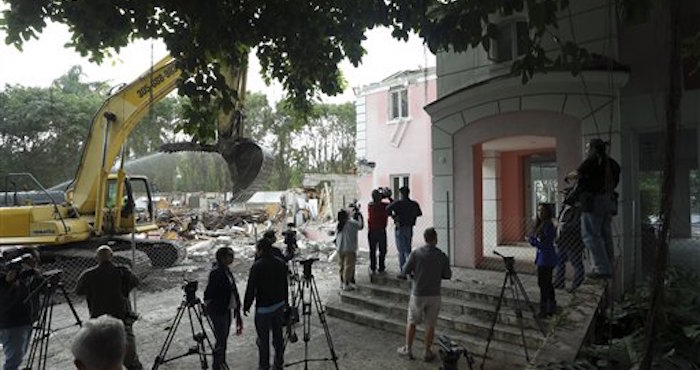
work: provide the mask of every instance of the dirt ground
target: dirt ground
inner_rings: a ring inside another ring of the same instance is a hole
[[[183,298],[181,287],[184,278],[199,281],[198,298],[202,295],[211,261],[207,258],[189,259],[181,266],[164,270],[156,270],[143,283],[136,293],[136,309],[141,316],[134,326],[139,355],[145,369],[151,369],[165,339],[167,331]],[[427,364],[420,360],[409,361],[398,357],[395,349],[403,343],[403,338],[398,335],[328,317],[328,326],[333,345],[338,357],[338,368],[346,370],[389,369],[401,369],[414,370],[439,368],[438,362]],[[51,337],[50,342],[47,369],[73,369],[70,347],[72,338],[78,329],[76,321],[65,302],[55,305],[53,328],[59,328]],[[244,318],[244,333],[240,336],[230,335],[227,357],[231,369],[257,370],[257,352],[253,315]],[[322,251],[308,252],[301,258],[318,257],[322,260],[314,264],[313,271],[322,301],[338,293],[337,265],[333,262],[328,262],[328,254]],[[311,321],[310,340],[308,344],[308,359],[330,358],[329,347],[318,314],[314,309]],[[195,344],[186,316],[179,326],[172,344],[167,353],[166,359],[185,353]],[[234,263],[233,269],[240,294],[244,293],[249,269],[252,261],[241,255]],[[159,369],[202,369],[197,355],[190,355],[159,366]],[[305,346],[302,337],[302,328],[298,327],[299,342],[289,345],[284,358],[287,364],[304,359]],[[72,298],[81,320],[88,317],[86,305],[81,298]],[[335,369],[331,361],[315,361],[308,364],[308,369]],[[357,270],[358,274],[367,272],[367,258],[360,255]],[[304,362],[287,368],[305,369]],[[467,368],[464,362],[461,368]]]

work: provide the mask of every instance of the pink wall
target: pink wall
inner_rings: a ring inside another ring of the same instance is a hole
[[[556,155],[559,174],[565,173],[563,169],[575,168],[580,163],[581,155],[580,139],[581,135],[580,121],[570,116],[548,111],[522,111],[520,112],[504,113],[487,117],[471,122],[453,135],[453,161],[461,165],[454,166],[453,185],[455,192],[455,216],[454,261],[456,266],[475,267],[483,257],[481,238],[482,213],[479,205],[482,201],[481,196],[481,163],[480,159],[481,149],[480,143],[502,137],[525,135],[547,136],[555,137],[557,142]]]
[[[377,163],[370,176],[371,182],[364,178],[358,180],[359,196],[366,217],[366,205],[371,199],[371,190],[380,186],[390,186],[390,175],[408,174],[411,197],[419,203],[424,215],[418,219],[414,234],[414,246],[422,242],[422,230],[433,224],[432,198],[431,119],[422,108],[436,99],[436,82],[434,78],[426,84],[422,82],[413,82],[408,86],[409,118],[406,122],[389,123],[389,86],[378,91],[367,93],[366,98],[366,160]],[[395,253],[393,233],[393,222],[389,221],[388,233],[389,253]],[[361,247],[366,248],[366,237],[361,235]]]
[[[539,149],[501,152],[501,170],[500,175],[501,197],[502,201],[501,206],[501,217],[502,223],[500,241],[505,244],[521,242],[526,232],[527,219],[525,215],[525,202],[524,163],[527,156],[539,153],[551,153],[555,148],[551,149]]]

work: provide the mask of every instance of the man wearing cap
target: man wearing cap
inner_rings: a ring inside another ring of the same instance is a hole
[[[402,279],[406,279],[403,267],[411,251],[413,228],[415,225],[417,217],[422,216],[422,212],[418,203],[409,198],[410,191],[408,186],[404,186],[399,189],[400,195],[400,199],[393,202],[386,208],[389,215],[391,215],[395,223],[395,238],[399,260],[399,273],[398,278]]]
[[[127,266],[116,266],[113,262],[113,251],[108,245],[98,247],[96,254],[98,265],[84,271],[79,277],[76,289],[76,294],[85,296],[91,318],[96,318],[105,314],[112,316],[123,321],[127,340],[126,353],[124,359],[124,366],[129,370],[142,370],[143,367],[138,358],[133,331],[133,323],[136,315],[131,312],[130,303],[128,297],[130,291],[139,284],[139,280]]]
[[[603,140],[594,137],[586,145],[586,158],[574,173],[570,173],[567,177],[578,179],[577,190],[579,194],[578,199],[581,205],[581,230],[583,242],[591,253],[592,261],[592,269],[587,276],[597,279],[606,279],[611,277],[613,272],[611,262],[613,251],[611,226],[612,216],[616,213],[617,199],[615,189],[619,183],[620,167],[618,163],[607,155],[606,144]]]

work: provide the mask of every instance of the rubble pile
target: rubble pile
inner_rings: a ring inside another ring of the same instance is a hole
[[[221,229],[227,226],[241,226],[247,224],[253,224],[262,223],[268,220],[268,215],[265,210],[257,209],[252,210],[238,211],[233,211],[227,210],[223,212],[211,211],[203,212],[201,218],[204,225],[208,230],[216,230]]]

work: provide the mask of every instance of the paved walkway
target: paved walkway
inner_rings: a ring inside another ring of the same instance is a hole
[[[428,364],[419,360],[411,361],[398,357],[395,349],[403,343],[403,336],[328,317],[328,324],[335,349],[339,359],[339,368],[345,370],[367,370],[371,369],[406,370],[439,369],[439,362]],[[142,316],[134,326],[140,358],[145,368],[150,369],[166,335],[166,331],[184,295],[179,287],[156,292],[138,292],[138,309]],[[244,334],[239,337],[232,335],[229,340],[228,358],[232,369],[256,369],[257,353],[253,317],[244,317]],[[454,268],[453,279],[444,284],[457,287],[463,284],[498,293],[503,280],[503,272]],[[73,326],[59,331],[51,337],[49,352],[50,369],[73,369],[70,345],[78,327]],[[323,302],[338,294],[337,268],[334,263],[320,262],[313,267]],[[312,317],[311,338],[309,344],[309,358],[329,358],[329,349],[318,317],[315,312]],[[187,320],[183,319],[168,355],[182,354],[194,344]],[[66,304],[58,304],[55,309],[54,327],[68,327],[75,322]],[[200,369],[196,356],[189,356],[161,366],[160,369]],[[535,275],[519,274],[532,302],[537,302],[539,296]],[[304,359],[304,343],[301,341],[288,347],[285,358],[287,362]],[[309,370],[334,369],[330,362],[316,362],[309,365]],[[367,260],[365,255],[360,257],[360,263],[357,268],[357,275],[367,275]],[[87,318],[87,309],[83,300],[74,302],[82,319]],[[241,293],[245,290],[246,272],[235,274]],[[388,260],[388,271],[396,273],[398,263],[395,257]],[[559,303],[565,305],[569,299],[568,295],[557,290]],[[200,279],[200,295],[206,282],[204,277]],[[467,369],[466,364],[462,361],[460,369]],[[303,369],[303,364],[289,367]],[[301,339],[301,329],[297,328],[297,332]]]

